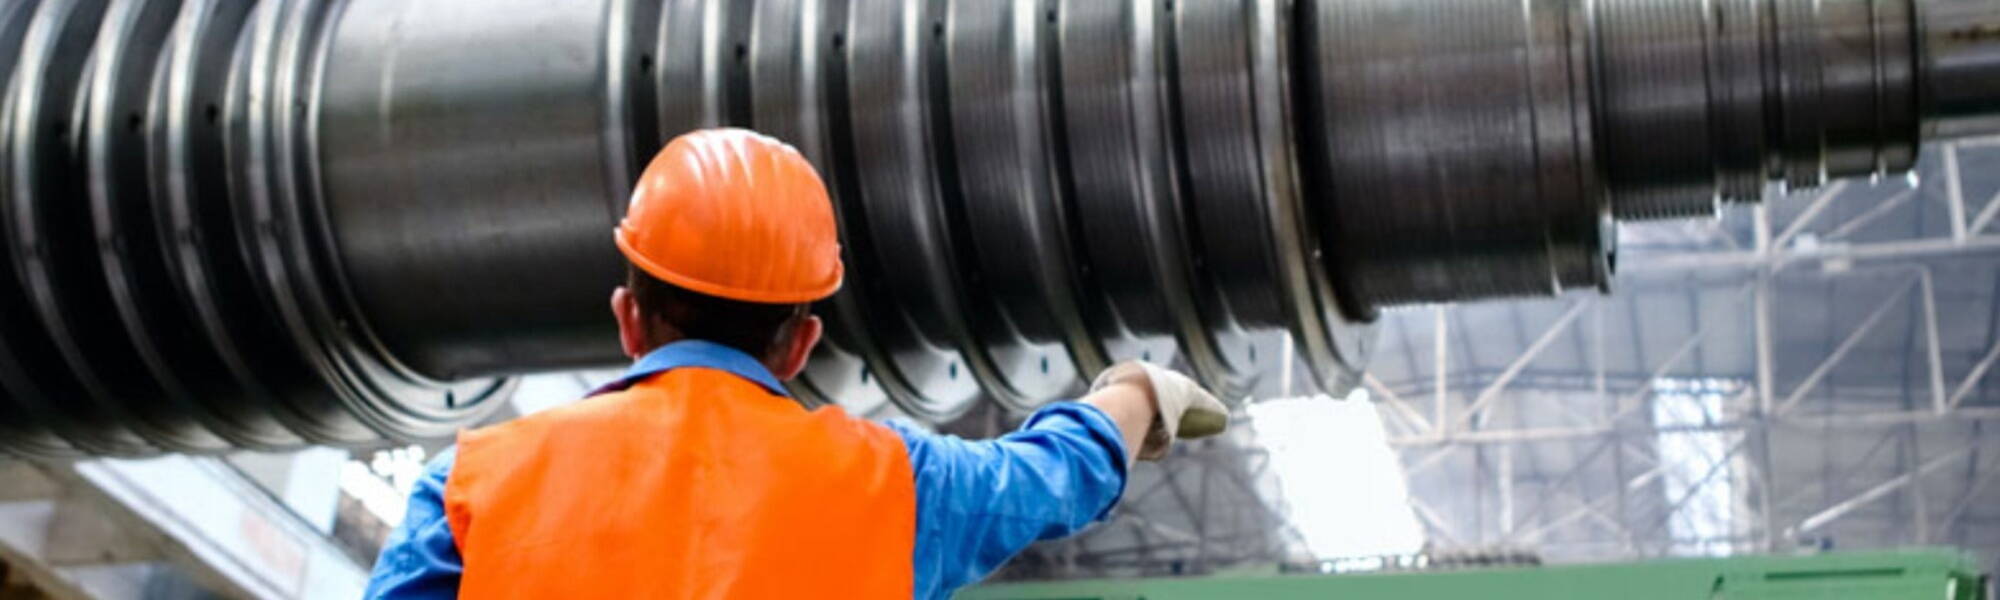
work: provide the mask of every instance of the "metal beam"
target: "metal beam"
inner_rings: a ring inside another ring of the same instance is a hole
[[[1963,178],[1960,172],[1957,144],[1943,144],[1943,165],[1946,181],[1946,196],[1952,239],[1956,241],[1965,241],[1968,236],[1963,187]]]
[[[1777,248],[1783,248],[1841,195],[1847,188],[1848,181],[1843,180],[1834,183],[1826,188],[1771,242],[1771,246]]]
[[[1958,522],[1967,511],[1981,492],[1997,480],[2000,480],[2000,467],[1988,471],[1982,475],[1972,484],[1968,488],[1951,510],[1946,513],[1938,524],[1937,531],[1954,531]]]
[[[1429,455],[1405,468],[1405,478],[1413,477],[1441,463],[1443,459],[1456,449],[1453,445],[1443,444]],[[1422,436],[1421,439],[1433,440],[1438,439],[1433,436]],[[1392,440],[1392,446],[1395,445]]]
[[[1622,497],[1622,493],[1604,496],[1584,503],[1578,508],[1555,519],[1550,520],[1518,537],[1524,541],[1535,542],[1542,536],[1573,521],[1599,513],[1598,505],[1607,500],[1615,500]],[[1637,489],[1645,485],[1665,471],[1665,465],[1661,465],[1620,484],[1620,489]],[[1630,531],[1625,529],[1622,523],[1616,523],[1615,527],[1626,532],[1627,536],[1631,536]]]
[[[1605,308],[1608,303],[1596,302],[1593,308],[1593,325],[1592,348],[1589,354],[1592,358],[1594,397],[1601,401],[1608,398],[1607,383],[1607,369],[1605,321]],[[1617,410],[1614,406],[1610,410]]]
[[[1756,362],[1755,369],[1758,413],[1767,417],[1775,411],[1775,387],[1774,338],[1771,329],[1771,304],[1774,291],[1771,273],[1766,272],[1759,275],[1755,283],[1753,314],[1753,338]]]
[[[1860,459],[1853,461],[1842,476],[1835,477],[1829,467],[1820,481],[1809,482],[1804,488],[1797,490],[1777,504],[1781,506],[1789,506],[1802,500],[1814,492],[1820,492],[1825,498],[1824,503],[1832,504],[1831,496],[1835,491],[1845,489],[1848,483],[1854,481],[1882,450],[1887,448],[1892,438],[1883,434],[1863,455]],[[1823,450],[1830,449],[1831,445],[1822,445]]]
[[[1541,537],[1570,523],[1592,515],[1597,509],[1596,505],[1615,498],[1614,496],[1605,496],[1592,501],[1562,516],[1541,525],[1519,537],[1525,542],[1532,543],[1540,541]]]
[[[1647,376],[1646,382],[1659,381],[1669,371],[1699,347],[1705,338],[1711,323],[1703,323],[1679,346]],[[1638,388],[1618,400],[1613,415],[1606,421],[1614,426],[1623,417],[1639,407],[1639,402],[1650,395],[1653,388],[1643,382]],[[1755,289],[1754,285],[1744,287],[1741,294],[1751,294]],[[1600,370],[1598,385],[1601,389],[1603,385]]]
[[[2000,251],[2000,235],[1987,234],[1959,240],[1939,238],[1858,244],[1830,244],[1811,247],[1787,249],[1767,256],[1754,251],[1732,252],[1695,252],[1642,257],[1620,265],[1620,272],[1628,274],[1758,267],[1769,263],[1780,267],[1802,261],[1829,260],[1861,261],[1915,258]]]
[[[1947,409],[1954,409],[1961,405],[1966,396],[1976,387],[1986,374],[2000,357],[2000,343],[1995,343],[1973,367],[1970,372],[1947,400]]]
[[[1946,453],[1928,461],[1913,471],[1888,480],[1853,497],[1833,505],[1800,521],[1797,525],[1787,531],[1788,537],[1815,530],[1867,504],[1890,494],[1915,481],[1924,474],[1936,469],[1970,452],[1977,445]]]
[[[2000,407],[1982,408],[1968,409],[1962,408],[1941,415],[1931,410],[1880,412],[1864,412],[1832,413],[1820,415],[1802,415],[1780,419],[1779,423],[1784,426],[1850,428],[1881,426],[1944,421],[1959,421],[2000,419]]]
[[[1959,409],[1943,414],[1928,410],[1802,415],[1783,416],[1764,421],[1745,419],[1708,424],[1651,428],[1616,427],[1610,426],[1533,428],[1509,430],[1490,430],[1460,433],[1444,439],[1431,436],[1420,436],[1389,438],[1389,444],[1396,447],[1449,446],[1480,444],[1504,444],[1561,441],[1620,435],[1629,436],[1679,432],[1709,432],[1754,429],[1767,423],[1775,427],[1791,429],[1829,428],[1842,429],[1856,429],[1941,421],[2000,420],[2000,407]]]
[[[1594,389],[1589,372],[1563,369],[1543,370],[1530,368],[1516,378],[1513,388],[1529,387],[1537,391],[1564,392],[1574,393],[1579,400],[1589,398]],[[1842,399],[1859,400],[1897,400],[1901,390],[1886,381],[1873,380],[1852,380],[1838,382]],[[1622,395],[1650,384],[1646,373],[1614,373],[1610,374],[1610,388]],[[1724,371],[1698,372],[1704,378],[1745,382],[1743,394],[1754,399],[1755,387],[1747,383],[1755,380],[1755,372],[1737,370]],[[1495,372],[1461,372],[1452,375],[1452,386],[1460,388],[1483,386],[1498,376]],[[1399,384],[1384,380],[1385,385],[1406,397],[1430,394],[1429,382],[1419,384]],[[1870,351],[1858,347],[1846,360],[1888,360],[1896,357],[1892,351]],[[1990,391],[1992,385],[1973,392]],[[1833,382],[1831,375],[1823,386]],[[1829,350],[1833,344],[1830,340],[1826,345]],[[1609,407],[1613,402],[1607,401],[1603,405]],[[1967,350],[1967,363],[1972,358]],[[1947,350],[1948,355],[1958,353]]]
[[[1859,344],[1873,328],[1879,324],[1903,297],[1907,295],[1913,286],[1906,285],[1893,294],[1874,311],[1823,360],[1788,396],[1784,402],[1776,408],[1776,413],[1781,415],[1790,412],[1853,348]]]
[[[1773,248],[1769,203],[1758,203],[1753,208],[1752,214],[1753,222],[1753,246],[1752,253],[1760,257],[1770,254]]]
[[[1615,445],[1615,439],[1607,438],[1602,441],[1582,458],[1578,459],[1555,483],[1544,486],[1564,490],[1574,479],[1600,456]],[[1548,503],[1542,503],[1517,522],[1507,522],[1508,530],[1515,530],[1531,521],[1545,514],[1550,507]],[[1503,536],[1503,540],[1512,536]],[[1622,485],[1619,490],[1623,490]]]
[[[1941,354],[1941,342],[1932,270],[1927,266],[1919,266],[1919,274],[1920,288],[1926,341],[1928,376],[1934,409],[1941,414],[1950,410],[1946,395]]]
[[[1985,231],[1996,216],[2000,216],[2000,193],[1996,193],[1984,206],[1968,227],[1968,235],[1977,235]]]
[[[1412,407],[1409,403],[1378,379],[1371,373],[1363,373],[1363,384],[1379,399],[1381,404],[1385,404],[1412,425],[1424,432],[1435,432],[1435,426]]]
[[[1448,435],[1450,426],[1448,399],[1448,331],[1449,327],[1444,305],[1433,307],[1434,323],[1434,419],[1439,436]]]
[[[1822,241],[1833,241],[1846,238],[1865,226],[1887,215],[1916,197],[1920,188],[1909,188],[1873,205],[1867,210],[1836,227],[1821,236]]]
[[[1591,301],[1579,300],[1572,303],[1570,307],[1512,362],[1504,369],[1499,377],[1482,390],[1460,419],[1461,425],[1470,424],[1471,420],[1497,398],[1519,373],[1555,340],[1572,323],[1580,316]]]
[[[1657,463],[1654,467],[1626,481],[1623,485],[1628,490],[1635,491],[1643,487],[1663,475],[1669,465],[1662,463]]]

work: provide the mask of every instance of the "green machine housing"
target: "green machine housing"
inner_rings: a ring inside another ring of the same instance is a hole
[[[955,596],[959,600],[1058,600],[1365,599],[1426,600],[1501,599],[1734,600],[1992,600],[1992,581],[1971,557],[1946,549],[1916,549],[1895,551],[1673,560],[1624,564],[1533,567],[1479,570],[1323,575],[1224,576],[1212,577],[1112,580],[990,585],[967,590]]]

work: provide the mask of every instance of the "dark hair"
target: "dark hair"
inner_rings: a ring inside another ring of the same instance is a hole
[[[656,278],[634,266],[628,266],[627,286],[643,317],[656,318],[678,330],[686,338],[714,342],[737,349],[759,359],[764,358],[778,342],[778,338],[794,320],[807,314],[809,304],[763,304],[726,299],[693,291]]]

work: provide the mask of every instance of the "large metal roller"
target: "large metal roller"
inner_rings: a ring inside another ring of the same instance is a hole
[[[622,272],[608,235],[641,162],[673,135],[701,126],[750,126],[793,142],[824,171],[836,198],[851,279],[820,309],[830,337],[795,390],[819,402],[883,397],[920,419],[950,420],[986,398],[1018,412],[1079,392],[1087,375],[1126,357],[1177,363],[1232,398],[1247,393],[1293,349],[1325,391],[1344,392],[1365,368],[1376,311],[1399,304],[1555,293],[1610,280],[1617,220],[1713,215],[1720,203],[1760,201],[1771,181],[1793,189],[1909,169],[1921,141],[2000,133],[2000,0],[228,0],[0,0],[0,450],[33,457],[151,454],[436,438],[485,416],[510,394],[513,374],[619,363],[605,297]]]

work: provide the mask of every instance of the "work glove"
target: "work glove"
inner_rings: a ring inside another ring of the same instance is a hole
[[[1227,429],[1229,408],[1193,380],[1179,373],[1145,361],[1125,361],[1105,370],[1093,381],[1091,392],[1120,383],[1132,383],[1149,392],[1154,400],[1157,416],[1137,454],[1139,460],[1158,460],[1164,457],[1174,442],[1181,438],[1193,439],[1217,435]]]

